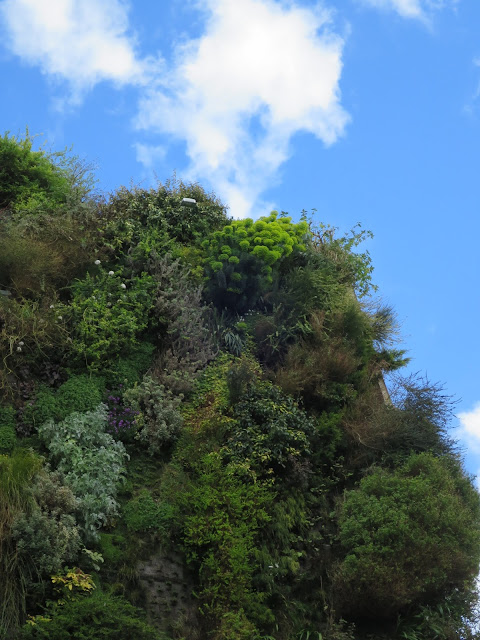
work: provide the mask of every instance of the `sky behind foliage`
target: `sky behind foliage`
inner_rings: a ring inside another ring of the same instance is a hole
[[[478,172],[480,148],[480,3],[476,0],[363,0],[283,2],[271,0],[201,0],[160,2],[107,0],[0,0],[0,71],[2,82],[0,110],[3,131],[40,133],[53,149],[73,145],[76,153],[98,165],[99,188],[105,192],[131,182],[147,187],[172,175],[197,181],[220,196],[235,217],[263,215],[272,208],[287,211],[297,220],[302,209],[317,209],[316,218],[346,230],[359,221],[376,236],[368,245],[375,267],[374,279],[384,300],[397,308],[405,343],[413,359],[409,369],[427,374],[431,381],[444,382],[448,393],[460,398],[457,436],[468,449],[467,462],[470,472],[480,473],[480,346],[478,337],[480,256],[477,247],[480,233]]]

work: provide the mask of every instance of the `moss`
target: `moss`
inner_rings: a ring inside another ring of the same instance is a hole
[[[0,408],[0,427],[9,426],[14,427],[15,423],[15,409],[11,406],[4,406]]]
[[[148,490],[142,489],[138,495],[132,499],[125,505],[123,510],[125,522],[129,531],[138,532],[159,531],[166,532],[173,515],[173,508],[167,503],[156,501]]]
[[[16,442],[16,435],[15,430],[11,425],[0,426],[0,454],[7,454],[11,452],[15,446]]]
[[[127,357],[118,358],[107,373],[107,384],[111,387],[116,387],[122,385],[128,388],[133,386],[141,381],[143,375],[152,364],[153,354],[155,347],[151,342],[141,342],[135,349],[133,353]]]
[[[104,559],[106,565],[117,565],[124,560],[125,552],[125,546],[126,542],[124,536],[118,534],[101,533],[99,537],[100,552]]]

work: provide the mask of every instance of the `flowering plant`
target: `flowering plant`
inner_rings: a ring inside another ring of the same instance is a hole
[[[108,425],[106,431],[112,435],[117,440],[124,442],[132,442],[137,429],[137,417],[140,412],[123,404],[121,396],[110,394],[107,399],[108,413]]]

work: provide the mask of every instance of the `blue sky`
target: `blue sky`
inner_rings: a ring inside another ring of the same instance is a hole
[[[375,267],[374,280],[383,299],[396,308],[402,327],[403,342],[413,360],[409,370],[426,374],[432,382],[444,382],[447,392],[459,398],[455,433],[466,449],[466,464],[471,473],[480,474],[480,395],[479,288],[480,186],[480,3],[476,0],[343,0],[339,2],[260,0],[172,0],[168,2],[95,0],[0,0],[0,55],[2,131],[41,133],[52,149],[73,145],[76,154],[96,163],[100,189],[107,192],[131,183],[147,186],[173,175],[196,181],[217,192],[236,217],[261,215],[276,207],[298,218],[302,209],[317,209],[316,219],[347,230],[359,221],[375,235],[368,245]]]

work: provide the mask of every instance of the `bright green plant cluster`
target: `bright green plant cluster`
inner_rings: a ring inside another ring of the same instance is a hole
[[[130,353],[132,345],[136,345],[141,334],[149,326],[149,314],[152,304],[152,297],[155,286],[153,278],[147,274],[125,281],[117,274],[101,270],[97,276],[88,275],[82,280],[77,281],[72,288],[73,297],[69,309],[75,329],[72,341],[72,351],[92,370],[98,370],[113,358]]]
[[[269,289],[273,282],[274,276],[286,258],[305,249],[305,242],[309,235],[307,222],[293,224],[290,217],[281,217],[274,211],[267,217],[261,218],[255,222],[250,219],[233,221],[220,231],[215,232],[202,243],[207,256],[205,264],[209,278],[208,284],[210,293],[217,306],[231,308],[241,311],[252,307],[258,298]]]
[[[56,390],[44,385],[39,385],[34,398],[25,408],[23,415],[23,423],[32,427],[38,427],[45,422],[51,419],[58,421],[62,420],[72,413],[77,412],[82,413],[93,410],[101,403],[105,384],[103,378],[85,374],[79,374],[71,377]]]
[[[78,413],[70,414],[63,422],[55,423],[52,419],[40,426],[38,430],[39,435],[47,447],[60,472],[64,475],[65,482],[72,490],[78,501],[83,531],[86,536],[95,539],[99,527],[108,522],[117,512],[116,494],[125,472],[125,464],[127,456],[124,445],[106,432],[108,414],[106,405],[99,405],[97,409],[82,414]]]

